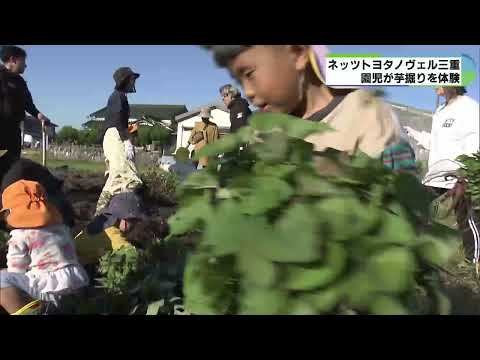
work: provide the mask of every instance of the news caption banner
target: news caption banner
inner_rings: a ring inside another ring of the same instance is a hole
[[[467,55],[462,55],[458,57],[385,57],[377,54],[357,55],[329,54],[327,58],[326,69],[326,85],[331,86],[426,86],[432,87],[446,86],[466,86],[472,83],[476,76],[475,63],[472,58]]]

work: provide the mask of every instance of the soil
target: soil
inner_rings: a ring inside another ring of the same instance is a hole
[[[77,173],[62,169],[52,171],[54,175],[64,181],[64,192],[71,203],[74,209],[76,217],[76,223],[72,233],[76,234],[84,228],[93,217],[95,212],[96,204],[102,190],[104,183],[104,178],[102,174],[95,174]],[[175,204],[167,200],[162,203],[154,202],[147,198],[143,198],[143,202],[145,207],[145,211],[151,220],[165,220],[175,212],[176,208]]]

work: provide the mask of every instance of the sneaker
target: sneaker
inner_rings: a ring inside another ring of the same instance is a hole
[[[187,311],[185,310],[183,302],[181,298],[175,297],[168,300],[171,305],[173,305],[173,311],[172,315],[192,315]]]

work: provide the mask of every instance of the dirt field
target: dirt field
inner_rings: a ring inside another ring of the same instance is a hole
[[[103,174],[99,173],[93,173],[77,172],[71,171],[67,168],[52,169],[53,174],[59,178],[64,180],[64,191],[74,208],[77,218],[77,224],[73,231],[76,233],[93,218],[97,201],[101,192],[104,182]],[[175,212],[175,206],[167,202],[156,204],[148,199],[144,199],[147,212],[150,217],[159,217],[166,218]]]

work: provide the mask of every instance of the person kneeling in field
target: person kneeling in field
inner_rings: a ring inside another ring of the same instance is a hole
[[[75,294],[89,283],[88,275],[78,261],[74,243],[70,233],[70,228],[65,225],[62,216],[56,207],[48,201],[45,189],[37,182],[24,180],[20,180],[7,187],[2,194],[3,209],[1,211],[11,232],[8,243],[7,268],[0,271],[0,306],[12,315],[35,315],[48,314],[50,309],[49,305],[58,306],[63,296]]]
[[[125,246],[134,246],[128,241],[127,235],[142,221],[147,219],[142,210],[139,197],[134,192],[128,192],[115,195],[111,200],[108,206],[88,224],[86,228],[75,237],[75,241],[78,251],[80,261],[84,266],[96,265],[101,257],[109,251],[117,250]]]
[[[327,86],[325,82],[326,58],[329,49],[324,45],[215,45],[205,47],[213,51],[214,58],[219,66],[228,68],[232,76],[240,82],[245,94],[253,104],[263,112],[285,113],[301,118],[327,124],[336,131],[319,133],[308,136],[305,140],[313,144],[316,152],[331,148],[352,154],[357,148],[371,157],[383,160],[384,165],[395,170],[416,173],[414,154],[409,144],[402,140],[400,134],[401,130],[393,117],[393,111],[389,105],[373,93],[364,89],[340,89]],[[400,163],[393,164],[392,159],[403,158]]]

